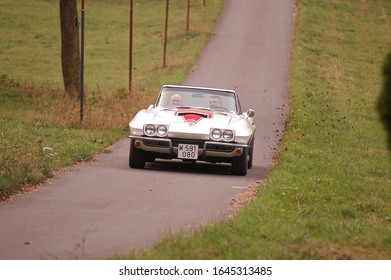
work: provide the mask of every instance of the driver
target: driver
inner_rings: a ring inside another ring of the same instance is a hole
[[[171,96],[170,99],[171,105],[177,106],[181,106],[183,103],[182,104],[182,99],[181,95],[177,94],[175,94]]]

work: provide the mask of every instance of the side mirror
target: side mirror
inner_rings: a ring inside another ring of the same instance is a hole
[[[249,109],[247,112],[247,117],[254,117],[255,115],[255,111],[253,109]]]
[[[150,109],[154,108],[154,105],[152,104],[148,106],[147,110],[152,110]]]

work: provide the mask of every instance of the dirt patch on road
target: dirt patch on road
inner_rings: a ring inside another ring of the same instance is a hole
[[[233,186],[233,188],[241,188],[244,190],[243,191],[237,194],[233,197],[232,197],[228,208],[229,214],[228,213],[228,218],[232,218],[236,217],[240,210],[248,203],[255,200],[257,198],[258,194],[258,190],[262,182],[262,180],[261,180],[254,182],[244,187],[237,187]]]

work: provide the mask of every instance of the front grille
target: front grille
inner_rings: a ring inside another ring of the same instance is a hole
[[[151,140],[146,140],[144,139],[143,141],[144,145],[154,147],[168,147],[170,146],[168,141]]]
[[[231,152],[233,151],[235,147],[234,146],[222,145],[214,144],[210,144],[207,146],[207,150],[210,151],[225,152],[229,153],[227,152]]]

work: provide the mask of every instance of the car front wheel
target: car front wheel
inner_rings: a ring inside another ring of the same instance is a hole
[[[231,171],[233,175],[238,175],[243,176],[247,174],[247,167],[248,167],[247,163],[248,149],[246,148],[244,148],[241,156],[233,158],[232,162]]]
[[[134,143],[135,141],[136,140],[132,139],[130,145],[129,160],[129,164],[130,168],[136,168],[141,169],[145,167],[146,157],[144,151],[135,147]]]

